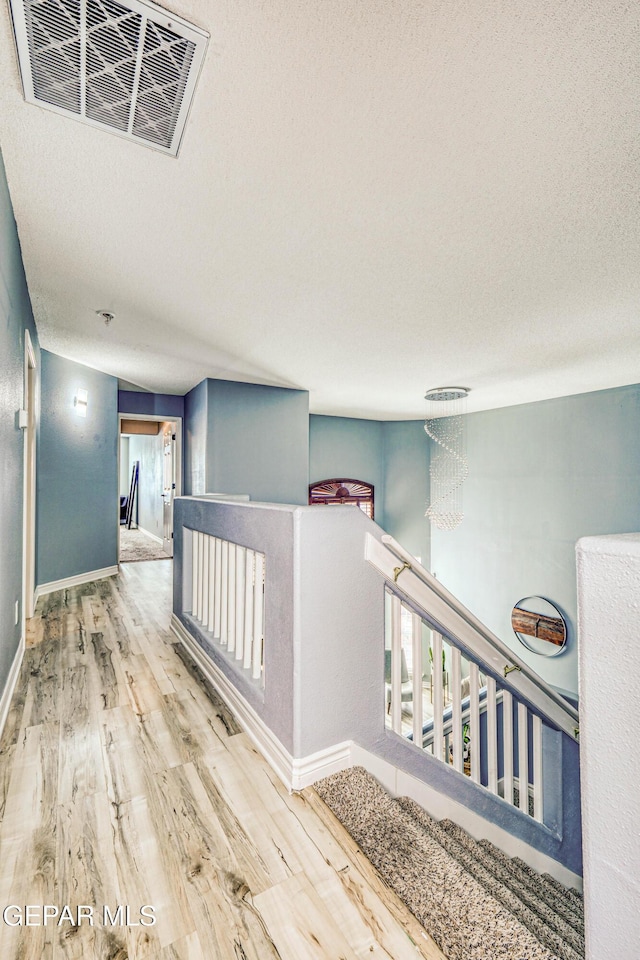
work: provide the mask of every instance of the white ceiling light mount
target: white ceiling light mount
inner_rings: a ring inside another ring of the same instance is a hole
[[[466,436],[464,416],[469,389],[462,387],[439,387],[428,390],[425,395],[427,406],[424,430],[434,443],[430,460],[430,502],[425,515],[436,528],[443,530],[453,530],[461,523],[464,515],[462,505],[462,486],[468,475],[468,462],[466,454]]]
[[[425,399],[428,403],[445,404],[456,401],[463,401],[468,395],[470,391],[469,388],[461,387],[436,387],[428,390],[425,394]],[[451,415],[449,406],[435,407],[431,412],[435,416],[447,416]]]
[[[172,155],[177,154],[208,40],[207,33],[151,3],[135,0],[117,3],[112,0],[11,0],[11,5],[25,98],[29,102]]]

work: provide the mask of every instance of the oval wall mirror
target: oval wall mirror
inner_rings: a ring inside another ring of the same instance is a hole
[[[551,657],[559,655],[565,647],[567,639],[567,629],[565,620],[557,607],[550,601],[545,598],[537,596],[531,596],[522,599],[513,607],[511,619],[512,627],[518,639],[528,650],[542,656]]]

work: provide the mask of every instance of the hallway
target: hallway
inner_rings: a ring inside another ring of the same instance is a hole
[[[251,960],[325,958],[442,958],[417,922],[383,883],[312,789],[290,797],[169,632],[172,562],[128,563],[118,576],[52,594],[40,601],[0,748],[0,911],[0,947],[3,960],[75,958],[122,960]]]

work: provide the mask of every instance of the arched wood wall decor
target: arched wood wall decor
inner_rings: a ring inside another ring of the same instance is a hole
[[[321,504],[330,505],[352,504],[361,508],[370,518],[374,520],[374,486],[363,481],[346,478],[335,478],[315,482],[309,486],[309,505]]]

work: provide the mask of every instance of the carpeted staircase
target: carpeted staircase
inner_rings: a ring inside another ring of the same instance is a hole
[[[486,840],[477,842],[451,821],[435,821],[413,801],[407,798],[392,799],[365,769],[354,766],[314,784],[317,792],[361,847],[370,861],[431,935],[449,960],[583,960],[584,952],[582,897],[547,875],[538,875],[520,860],[507,857]]]

